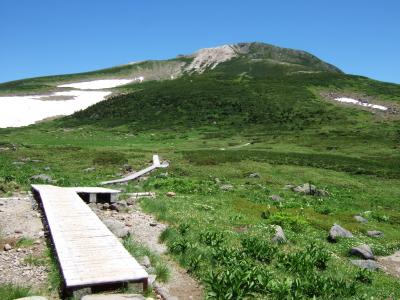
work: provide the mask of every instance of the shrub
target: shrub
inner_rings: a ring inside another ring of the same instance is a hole
[[[256,237],[247,237],[243,239],[242,239],[241,243],[244,251],[246,254],[252,258],[261,262],[270,262],[273,258],[274,256],[277,252],[277,248],[270,243],[264,240],[262,240]]]
[[[225,237],[224,233],[215,231],[208,231],[200,233],[199,241],[208,246],[214,247],[218,246],[224,242]]]
[[[300,232],[304,230],[308,225],[308,223],[303,217],[297,216],[291,216],[283,212],[277,212],[269,217],[268,222],[268,223],[282,226],[284,228],[289,228],[293,231],[296,232]]]

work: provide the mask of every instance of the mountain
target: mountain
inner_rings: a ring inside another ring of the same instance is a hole
[[[145,168],[155,152],[170,163],[168,169],[153,172],[141,180],[117,186],[122,192],[121,211],[111,213],[103,203],[90,205],[97,211],[126,222],[133,221],[130,209],[141,210],[140,215],[150,214],[158,220],[153,227],[144,222],[142,239],[133,246],[127,239],[123,242],[134,255],[151,253],[150,258],[158,278],[168,278],[163,262],[176,261],[203,286],[208,299],[400,299],[398,254],[389,256],[399,250],[400,200],[400,85],[376,81],[365,77],[350,75],[306,52],[281,48],[261,43],[242,43],[202,49],[190,55],[180,55],[170,60],[138,62],[92,72],[35,78],[0,84],[0,127],[4,119],[21,121],[20,126],[29,119],[32,126],[0,129],[0,196],[28,192],[32,183],[50,183],[62,186],[96,186],[100,182],[117,178],[128,172]],[[58,106],[67,105],[69,116],[32,124],[40,102],[40,113],[64,113]],[[351,232],[353,238],[327,239],[331,228],[338,229],[338,225]],[[358,259],[352,254],[368,249],[369,245],[377,261]],[[169,249],[158,261],[153,259],[160,248],[153,246],[158,239]],[[132,192],[155,192],[156,198],[130,199]],[[384,268],[385,273],[361,270],[360,266]],[[16,111],[6,113],[4,102],[11,106],[16,102]],[[161,236],[155,236],[144,228],[156,228]],[[169,226],[160,234],[160,222]],[[171,271],[171,282],[180,282]],[[132,225],[132,235],[139,229]],[[164,255],[175,258],[164,261]],[[46,264],[46,270],[57,270]],[[52,283],[52,289],[57,290],[57,283]],[[175,290],[187,290],[185,285]]]

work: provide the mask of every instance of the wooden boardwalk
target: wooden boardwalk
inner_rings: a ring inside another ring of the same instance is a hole
[[[153,164],[150,166],[144,169],[127,176],[120,179],[113,180],[101,182],[100,184],[102,185],[120,183],[136,179],[141,176],[154,170],[157,168],[166,168],[170,165],[169,164],[168,162],[163,162],[161,165],[158,155],[153,155]]]
[[[144,269],[129,253],[118,240],[77,194],[75,190],[70,188],[64,188],[48,185],[32,185],[33,190],[40,198],[59,262],[66,288],[71,290],[99,285],[103,285],[130,282],[143,282],[144,288],[147,288],[148,274]]]

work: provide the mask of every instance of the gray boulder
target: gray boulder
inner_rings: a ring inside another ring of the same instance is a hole
[[[123,211],[123,210],[127,209],[128,206],[126,202],[124,201],[118,201],[120,202],[115,202],[110,204],[109,207],[109,209],[119,212]]]
[[[230,184],[225,184],[221,186],[220,189],[224,191],[230,191],[234,189],[234,186]]]
[[[273,225],[275,230],[275,234],[273,238],[272,239],[273,242],[278,243],[285,243],[287,240],[285,236],[284,232],[281,226],[277,225]]]
[[[354,255],[358,256],[364,259],[370,260],[374,260],[374,256],[372,250],[370,246],[365,244],[363,244],[356,247],[353,247],[350,251],[351,254]]]
[[[268,197],[273,201],[274,201],[278,202],[283,200],[282,197],[281,197],[278,195],[272,195]]]
[[[115,235],[120,238],[122,238],[128,235],[129,231],[125,226],[123,223],[113,219],[104,219],[103,222],[111,232]]]
[[[251,175],[250,173],[248,177],[251,178],[260,178],[260,174],[258,173],[251,173]]]
[[[314,185],[307,183],[305,183],[303,184],[293,188],[293,190],[294,192],[303,194],[308,195],[320,196],[324,196],[328,195],[328,192],[324,191],[326,190],[319,189]]]
[[[6,251],[10,251],[12,248],[12,246],[8,244],[5,244],[3,248],[5,252]]]
[[[56,181],[54,180],[53,180],[51,176],[44,174],[37,174],[39,175],[35,175],[30,178],[31,180],[36,181],[40,181],[49,183],[53,183]]]
[[[361,268],[371,270],[371,271],[376,270],[380,268],[379,264],[376,261],[372,260],[351,260],[351,263]]]
[[[367,231],[367,236],[376,238],[377,237],[383,237],[384,235],[384,233],[380,231],[374,230],[370,230],[372,231]]]
[[[345,229],[339,225],[335,223],[331,228],[329,232],[329,237],[327,238],[331,241],[335,242],[337,239],[338,238],[352,238],[353,236],[351,232]]]
[[[367,223],[368,221],[367,219],[359,215],[355,215],[357,216],[354,216],[354,219],[359,222],[362,223]]]

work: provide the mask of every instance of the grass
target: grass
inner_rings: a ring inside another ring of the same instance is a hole
[[[399,119],[330,103],[320,97],[320,92],[350,93],[354,95],[364,95],[395,105],[399,104],[400,86],[334,72],[296,73],[298,66],[278,67],[268,60],[258,65],[239,58],[201,75],[185,76],[173,81],[151,82],[120,88],[125,93],[67,118],[25,128],[0,130],[0,145],[15,145],[15,150],[2,150],[0,157],[0,195],[28,189],[34,174],[47,173],[61,186],[93,186],[104,180],[119,177],[126,162],[137,170],[147,166],[154,152],[171,162],[169,169],[153,172],[147,181],[130,183],[121,187],[124,193],[154,190],[158,198],[140,200],[142,209],[170,225],[162,234],[160,239],[167,244],[170,255],[202,283],[209,298],[218,299],[266,298],[271,299],[373,299],[400,298],[400,282],[383,272],[366,273],[350,264],[349,248],[364,243],[370,244],[376,255],[388,255],[400,249],[398,230],[400,223],[400,155],[400,124]],[[134,257],[148,256],[160,281],[165,280],[170,276],[162,257],[158,257],[129,237],[123,241],[125,246]],[[327,196],[304,196],[285,188],[287,184],[298,184],[311,183],[328,192]],[[354,238],[332,243],[327,242],[328,231],[335,222],[354,233]],[[274,223],[281,225],[289,242],[278,245],[271,243]],[[60,286],[59,273],[54,262],[50,278],[52,288]],[[302,68],[322,68],[312,57],[301,63]],[[367,230],[382,230],[385,236],[376,240],[365,235]],[[364,215],[369,223],[358,223],[353,215]],[[270,195],[279,195],[283,200],[279,202],[271,200]],[[76,80],[72,77],[50,79],[55,83],[59,80]],[[233,185],[233,190],[221,190],[225,184]],[[177,192],[175,197],[164,196],[167,191]],[[249,178],[250,173],[259,173],[259,178]],[[94,166],[93,172],[84,170]]]
[[[11,300],[30,296],[32,295],[31,290],[29,287],[24,287],[16,285],[8,284],[0,284],[0,299],[5,300]]]
[[[157,281],[162,282],[167,282],[170,278],[171,272],[169,268],[163,260],[163,258],[153,252],[148,248],[142,245],[137,242],[129,235],[122,241],[124,246],[133,257],[140,261],[146,255],[150,260],[151,265],[154,273],[157,277]]]

